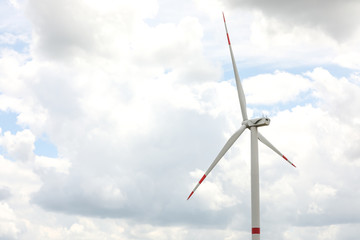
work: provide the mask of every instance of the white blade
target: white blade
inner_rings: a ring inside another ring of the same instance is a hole
[[[246,108],[246,102],[244,92],[241,84],[240,79],[237,68],[233,53],[231,45],[229,36],[225,19],[224,13],[223,12],[223,16],[225,28],[227,36],[230,53],[232,61],[233,68],[235,77],[238,95],[239,100],[242,114],[243,120],[248,120]]]
[[[258,132],[258,139],[263,143],[266,145],[271,149],[281,156],[283,158],[293,166],[296,167],[293,163],[286,158],[280,151],[276,148],[262,135]]]
[[[215,166],[220,160],[228,150],[233,144],[240,136],[246,128],[246,126],[242,125],[240,129],[234,133],[226,143],[217,156],[213,162],[200,180],[197,184],[193,190],[190,194],[188,198],[189,199],[193,194],[206,177],[212,170]]]

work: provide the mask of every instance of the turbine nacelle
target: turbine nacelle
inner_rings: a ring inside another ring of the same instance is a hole
[[[257,118],[243,121],[242,124],[243,125],[247,127],[247,128],[254,127],[268,126],[270,123],[270,119],[265,117],[261,117],[263,118]]]

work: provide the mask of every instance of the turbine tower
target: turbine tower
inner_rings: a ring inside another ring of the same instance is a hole
[[[270,119],[265,117],[252,119],[248,119],[246,108],[246,102],[244,92],[241,84],[232,49],[229,36],[224,14],[223,12],[223,17],[232,63],[235,77],[238,96],[243,120],[241,127],[231,136],[208,169],[192,191],[187,199],[191,197],[199,186],[204,180],[224,155],[245,130],[248,129],[251,131],[251,206],[252,236],[252,240],[260,240],[260,210],[259,187],[259,175],[258,152],[258,140],[259,140],[283,158],[293,166],[297,167],[290,161],[276,148],[261,134],[258,131],[258,127],[267,126],[270,124]]]

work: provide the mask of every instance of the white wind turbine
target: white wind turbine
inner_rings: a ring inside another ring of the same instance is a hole
[[[270,119],[265,117],[252,119],[248,119],[246,108],[246,102],[245,97],[234,58],[229,36],[225,19],[224,12],[223,17],[232,62],[240,105],[243,121],[241,127],[231,136],[213,162],[190,194],[188,198],[189,199],[219,161],[243,132],[247,127],[251,132],[251,205],[252,227],[252,240],[260,240],[260,212],[259,189],[259,176],[258,153],[258,139],[278,154],[293,166],[297,167],[291,162],[260,133],[258,131],[258,127],[266,126],[270,124]]]

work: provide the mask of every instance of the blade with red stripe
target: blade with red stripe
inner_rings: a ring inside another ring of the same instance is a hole
[[[267,146],[283,158],[293,166],[296,168],[296,166],[290,161],[275,147],[261,134],[258,131],[258,139]]]
[[[223,16],[226,33],[229,47],[231,57],[236,84],[239,101],[243,119],[244,121],[248,119],[246,107],[246,103],[245,96],[240,80],[240,79],[237,68],[232,49],[229,36],[226,22],[224,13],[223,12]]]
[[[228,150],[240,136],[246,128],[246,126],[244,125],[242,125],[239,130],[234,133],[229,139],[219,153],[213,162],[200,180],[197,184],[193,190],[190,194],[188,198],[189,199],[193,194],[199,186],[204,180],[224,155]]]

